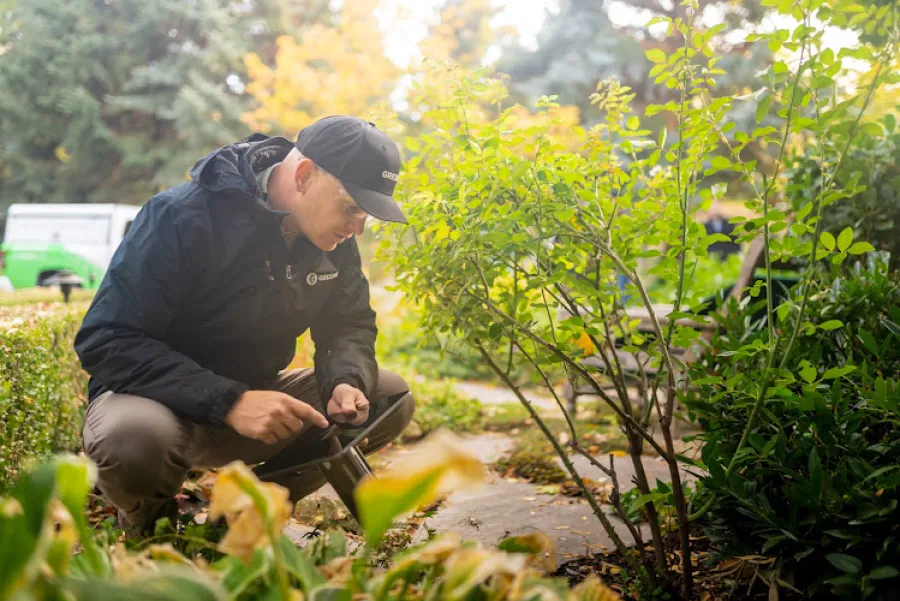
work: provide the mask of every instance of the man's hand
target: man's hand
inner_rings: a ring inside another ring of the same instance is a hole
[[[370,406],[369,401],[362,391],[348,384],[342,383],[335,387],[331,398],[327,404],[327,414],[336,422],[349,424],[355,426],[362,424],[368,419]]]
[[[250,390],[241,395],[226,416],[225,423],[243,436],[262,441],[268,444],[274,444],[281,440],[286,439],[300,432],[307,423],[324,429],[329,425],[327,419],[310,405],[282,392]]]

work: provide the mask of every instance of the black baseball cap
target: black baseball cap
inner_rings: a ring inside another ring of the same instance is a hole
[[[380,220],[407,224],[407,220],[393,196],[401,165],[399,150],[394,142],[371,122],[351,116],[329,116],[315,122],[300,131],[295,146],[306,157],[313,161],[316,165],[337,178],[360,207],[372,216]]]

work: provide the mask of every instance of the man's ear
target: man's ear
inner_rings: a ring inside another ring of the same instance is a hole
[[[310,185],[313,176],[315,172],[315,165],[313,161],[305,157],[303,157],[297,162],[294,173],[294,180],[295,186],[298,192],[305,193]]]

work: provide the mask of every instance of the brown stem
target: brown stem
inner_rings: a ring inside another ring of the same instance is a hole
[[[667,568],[659,516],[654,504],[650,503],[644,506],[648,517],[648,523],[651,533],[658,572],[663,575]],[[642,461],[643,444],[641,439],[629,433],[629,441],[630,457],[635,470],[635,478],[637,486],[642,494],[651,494],[649,483]]]
[[[686,502],[678,468],[677,460],[671,433],[671,421],[674,410],[675,392],[675,383],[674,368],[662,330],[644,286],[636,271],[632,269],[631,276],[641,294],[657,335],[662,353],[665,360],[668,373],[668,384],[666,409],[661,418],[661,426],[666,444],[667,451],[664,457],[667,463],[672,481],[673,497],[679,522],[680,540],[682,555],[683,584],[682,597],[689,600],[693,589],[693,585],[689,530],[690,526],[687,513]],[[620,269],[627,269],[624,264],[614,253],[610,252],[609,255]]]
[[[566,410],[562,401],[559,397],[556,391],[545,372],[531,355],[522,347],[520,347],[521,352],[537,371],[543,380],[546,386],[554,398],[568,425],[573,443],[577,440],[577,431],[574,424],[573,419]]]
[[[621,503],[621,491],[616,472],[614,467],[612,454],[610,457],[610,467],[606,468],[594,457],[588,452],[576,443],[572,443],[573,450],[587,459],[591,464],[599,469],[611,479],[613,490],[610,499],[618,514],[628,528],[638,547],[642,563],[649,567],[649,561],[644,546],[644,542],[640,531],[628,518],[627,513]],[[655,572],[649,570],[651,577],[655,579]]]
[[[628,562],[630,567],[636,571],[638,567],[633,554],[628,553],[627,548],[589,489],[575,468],[567,454],[532,405],[523,395],[520,388],[506,376],[483,346],[476,342],[475,347],[494,372],[503,380],[505,385],[513,392],[552,445],[575,482],[583,492],[588,503],[609,537],[613,542],[619,554]]]
[[[550,351],[573,369],[589,384],[596,394],[606,402],[623,422],[628,422],[634,426],[636,430],[657,452],[661,456],[666,457],[667,453],[650,435],[642,430],[639,423],[632,417],[624,412],[603,390],[583,367],[569,357],[556,346],[550,343],[523,326],[499,308],[488,298],[478,296],[466,289],[466,293],[484,304],[493,313],[508,322],[518,331],[539,345]]]

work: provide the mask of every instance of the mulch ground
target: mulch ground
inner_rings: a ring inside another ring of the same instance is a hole
[[[737,557],[715,563],[711,558],[712,549],[708,540],[697,527],[691,535],[694,590],[691,599],[702,601],[795,601],[802,597],[774,579],[775,559],[758,556]],[[553,575],[566,578],[572,587],[591,575],[596,575],[628,601],[646,601],[650,599],[680,599],[681,575],[681,555],[677,547],[678,533],[670,533],[664,537],[667,558],[673,569],[669,581],[661,584],[662,590],[653,595],[640,591],[634,578],[630,576],[626,560],[613,551],[583,556],[563,563]],[[651,558],[654,552],[651,545],[647,545],[644,550]]]

